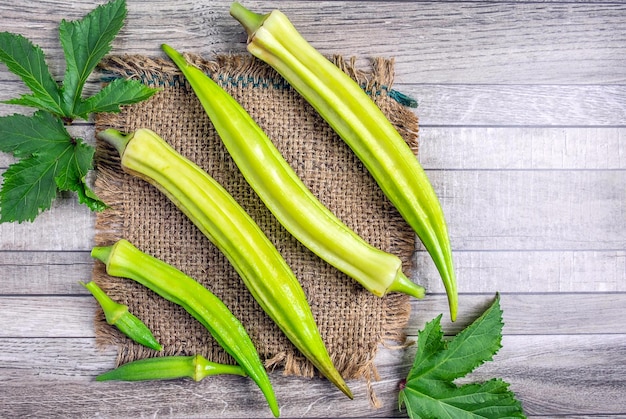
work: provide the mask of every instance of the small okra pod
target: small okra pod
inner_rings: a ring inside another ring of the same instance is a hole
[[[195,280],[174,267],[138,249],[127,240],[121,239],[111,246],[93,248],[91,255],[105,264],[107,273],[112,276],[129,278],[145,286],[164,298],[181,306],[207,329],[215,339],[237,362],[256,383],[264,394],[274,415],[279,417],[279,410],[275,395],[266,370],[250,337],[242,324],[219,298]]]
[[[80,282],[91,293],[102,307],[107,323],[116,327],[123,333],[134,341],[154,350],[161,351],[162,347],[153,335],[149,328],[138,318],[129,312],[128,306],[113,301],[95,282],[91,281],[87,283]]]
[[[173,356],[159,357],[143,359],[127,363],[96,377],[96,381],[108,381],[112,380],[121,381],[165,380],[189,377],[195,381],[199,381],[208,376],[227,374],[246,376],[246,372],[241,366],[216,363],[208,360],[201,355],[197,354],[192,356]]]
[[[153,131],[146,129],[140,129],[125,135],[112,128],[98,133],[98,137],[115,146],[119,152],[124,170],[149,182],[166,195],[228,259],[256,301],[296,347],[316,368],[351,399],[352,393],[332,362],[319,331],[305,293],[293,272],[280,253],[254,220],[220,184],[194,163],[182,156]]]
[[[424,297],[424,289],[407,278],[402,271],[402,262],[398,257],[372,246],[347,226],[316,198],[290,166],[270,139],[238,102],[201,70],[189,64],[184,56],[165,44],[161,47],[180,69],[195,92],[219,135],[243,176],[280,223],[299,241],[322,259],[362,284],[368,290],[379,297],[393,291],[403,292],[418,298]]]
[[[243,25],[248,35],[248,52],[275,68],[295,90],[301,94],[351,148],[371,174],[385,194],[416,233],[432,258],[440,274],[447,293],[451,318],[456,319],[458,301],[455,275],[446,223],[439,201],[427,176],[409,146],[378,107],[355,81],[316,50],[303,38],[285,15],[277,9],[266,15],[253,13],[238,3],[232,3],[230,10],[231,15]]]

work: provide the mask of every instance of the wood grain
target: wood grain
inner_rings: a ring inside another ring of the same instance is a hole
[[[419,104],[417,110],[422,128],[441,127],[509,127],[514,126],[525,127],[604,127],[611,128],[623,126],[623,122],[626,116],[626,85],[591,86],[585,85],[560,86],[556,85],[523,85],[415,84],[395,83],[395,89],[417,100]],[[0,100],[5,100],[26,92],[18,82],[12,83],[7,82],[0,94]],[[0,116],[15,113],[28,113],[28,110],[15,106],[3,106],[0,110]],[[96,92],[96,86],[92,85],[86,92]]]
[[[586,0],[558,1],[246,1],[245,5],[260,12],[279,6],[322,53],[355,56],[363,66],[373,56],[396,57],[395,89],[419,100],[420,158],[446,210],[461,295],[459,320],[452,325],[444,314],[443,327],[449,336],[473,320],[500,291],[505,320],[503,347],[494,361],[479,368],[469,380],[501,377],[510,383],[530,418],[625,418],[626,288],[626,2]],[[0,403],[3,417],[135,417],[269,417],[263,398],[249,380],[225,377],[195,383],[187,381],[123,384],[95,383],[95,375],[114,366],[116,349],[95,347],[93,324],[95,301],[77,282],[89,278],[93,264],[89,252],[93,244],[94,216],[67,193],[33,223],[0,225]],[[129,15],[111,52],[161,56],[160,43],[209,56],[218,53],[245,53],[245,37],[239,25],[227,15],[230,1],[169,0],[128,0]],[[356,396],[352,402],[337,393],[326,381],[284,377],[279,370],[271,374],[284,417],[403,417],[397,406],[398,382],[408,374],[415,346],[404,349],[381,348],[375,362],[381,379],[371,385],[384,406],[377,410],[370,406],[366,382],[350,382]],[[61,18],[77,19],[93,8],[95,1],[44,0],[0,3],[1,30],[22,33],[45,49],[54,76],[61,80],[64,68],[57,31]],[[434,266],[420,244],[416,243],[414,280],[429,289],[426,299],[412,302],[412,314],[405,333],[413,340],[426,321],[447,310],[444,291]],[[26,93],[24,85],[0,64],[0,101]],[[93,144],[93,123],[79,122],[76,133]],[[0,116],[31,111],[22,107],[1,105]],[[92,93],[100,87],[97,74],[91,77],[85,92]],[[15,160],[3,153],[0,157],[0,174]]]
[[[626,58],[622,50],[626,37],[626,28],[623,24],[626,5],[618,3],[538,3],[516,2],[505,4],[494,2],[410,2],[367,1],[274,2],[250,1],[245,5],[255,11],[268,12],[277,6],[289,15],[302,34],[322,52],[328,54],[339,53],[362,57],[383,56],[397,57],[398,81],[403,83],[544,84],[559,83],[624,84],[626,75]],[[127,23],[114,43],[116,52],[158,54],[160,46],[164,41],[177,48],[205,54],[228,51],[244,52],[245,35],[239,24],[227,15],[230,1],[196,2],[192,0],[180,0],[174,4],[166,0],[148,2],[129,2]],[[21,33],[27,32],[32,40],[43,48],[51,58],[53,72],[60,75],[63,67],[57,35],[58,22],[63,18],[77,19],[91,9],[93,2],[87,0],[75,1],[70,9],[60,0],[37,2],[37,20],[32,19],[32,7],[14,4],[3,15],[4,30]],[[373,36],[377,42],[362,42]]]
[[[459,291],[463,293],[488,292],[496,290],[503,293],[593,293],[626,292],[626,251],[621,250],[591,251],[498,251],[455,251],[454,258],[459,280]],[[93,263],[88,251],[5,251],[0,253],[0,295],[37,295],[88,294],[78,282],[90,279]],[[415,253],[416,268],[412,279],[434,294],[445,292],[439,276],[428,254],[422,250]],[[592,282],[588,278],[599,278]]]
[[[257,390],[245,379],[237,377],[212,377],[200,383],[184,380],[156,383],[95,383],[94,376],[111,368],[114,351],[94,348],[92,340],[75,338],[33,339],[0,338],[0,344],[7,349],[0,352],[0,402],[3,406],[3,413],[9,417],[28,416],[74,416],[77,411],[86,416],[106,415],[116,417],[132,415],[167,417],[195,416],[210,417],[246,417],[253,410],[256,418],[268,416]],[[623,400],[626,395],[623,377],[626,372],[622,361],[626,353],[626,335],[567,335],[537,336],[505,336],[502,348],[491,363],[483,365],[461,382],[486,380],[496,376],[504,378],[522,399],[528,417],[624,417],[623,406],[614,401]],[[279,371],[269,375],[276,390],[283,417],[403,417],[397,409],[397,390],[400,378],[408,373],[415,346],[403,351],[382,349],[376,359],[381,379],[372,385],[383,406],[376,411],[367,405],[365,383],[353,380],[349,384],[355,392],[355,400],[351,401],[337,394],[325,381],[282,376]],[[555,357],[556,347],[561,356]],[[114,411],[110,406],[116,400]],[[58,357],[50,354],[67,354]]]
[[[616,293],[611,295],[591,293],[554,293],[543,294],[501,294],[501,304],[506,325],[504,333],[513,335],[606,334],[626,334],[626,327],[620,315],[626,302],[626,293]],[[0,338],[94,338],[93,317],[97,304],[94,299],[87,295],[54,295],[50,296],[6,296],[1,298],[0,313]],[[481,314],[493,300],[496,290],[488,294],[462,294],[459,298],[461,309],[459,319],[452,324],[445,315],[441,325],[448,334],[455,334]],[[447,301],[445,295],[435,293],[422,300],[412,300],[412,314],[406,333],[414,336],[424,324],[447,310]],[[22,319],[18,323],[14,319]]]
[[[426,126],[420,132],[420,161],[425,169],[468,170],[555,170],[588,171],[595,170],[617,171],[626,169],[626,156],[623,151],[626,147],[626,130],[621,127],[581,127],[577,128],[561,127],[554,128],[546,127],[440,127]]]

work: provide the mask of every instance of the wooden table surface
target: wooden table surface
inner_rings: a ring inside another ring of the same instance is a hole
[[[493,362],[484,365],[469,377],[478,380],[499,376],[509,382],[530,417],[626,417],[626,3],[622,1],[394,1],[244,1],[245,6],[260,12],[280,7],[320,52],[368,57],[396,57],[395,89],[419,100],[420,158],[442,202],[448,220],[460,291],[460,318],[454,325],[444,320],[443,329],[453,334],[472,321],[500,291],[505,321],[503,347]],[[96,384],[94,376],[114,366],[115,348],[100,350],[95,347],[93,321],[95,301],[77,282],[90,279],[95,217],[68,193],[32,224],[0,224],[0,417],[259,417],[271,414],[246,382],[232,378],[136,384]],[[207,55],[245,51],[243,31],[228,14],[229,0],[128,0],[129,15],[112,52],[161,56],[159,45],[165,41],[178,49]],[[398,382],[408,373],[415,348],[400,350],[381,348],[376,362],[381,378],[372,385],[383,406],[376,410],[370,406],[364,381],[350,381],[356,399],[350,402],[325,381],[283,377],[279,371],[271,374],[284,417],[389,417],[405,415],[397,409]],[[45,49],[53,73],[61,77],[64,67],[56,30],[61,19],[79,19],[96,5],[96,1],[0,1],[0,30],[21,33]],[[407,333],[414,337],[423,325],[445,309],[445,294],[431,262],[420,246],[415,253],[417,268],[414,279],[428,288],[426,300],[413,302]],[[0,101],[27,92],[20,80],[0,64]],[[1,104],[0,116],[29,110]],[[78,128],[93,142],[93,124],[85,123]],[[0,155],[0,173],[13,161],[6,155]]]

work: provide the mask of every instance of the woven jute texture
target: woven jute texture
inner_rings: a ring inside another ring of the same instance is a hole
[[[149,101],[126,107],[118,114],[101,114],[96,117],[96,131],[112,127],[127,133],[142,127],[154,130],[183,155],[200,166],[224,186],[258,223],[292,268],[305,292],[328,350],[338,370],[348,379],[365,378],[370,382],[377,379],[374,358],[380,346],[392,341],[403,342],[410,309],[408,297],[395,293],[382,298],[371,295],[360,285],[320,259],[290,236],[265,207],[243,178],[221,142],[195,95],[178,70],[168,61],[140,56],[111,56],[104,63],[101,69],[112,77],[131,77],[163,89]],[[403,260],[405,274],[410,275],[415,236],[350,149],[300,96],[273,70],[258,60],[244,55],[219,56],[210,61],[194,55],[186,56],[234,96],[265,131],[312,192],[343,221],[373,245],[397,255]],[[286,374],[313,377],[315,370],[256,303],[228,261],[167,198],[146,182],[122,172],[116,152],[106,144],[97,142],[96,193],[111,207],[97,216],[96,245],[109,245],[123,237],[143,251],[173,265],[201,283],[223,300],[244,325],[269,369],[280,368]],[[181,308],[131,280],[107,276],[101,263],[94,264],[94,280],[114,299],[124,304],[148,325],[165,349],[159,354],[134,343],[106,323],[100,310],[96,315],[97,343],[118,346],[118,364],[159,355],[189,355],[199,353],[213,361],[234,362],[198,322]],[[389,96],[393,75],[393,60],[375,59],[366,71],[358,70],[354,60],[332,57],[335,63],[359,82],[394,124],[409,144],[417,150],[417,117]]]

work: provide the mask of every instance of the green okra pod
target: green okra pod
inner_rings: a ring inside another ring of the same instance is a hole
[[[373,247],[348,227],[317,199],[301,180],[269,138],[240,104],[201,70],[188,63],[182,54],[165,44],[161,47],[181,70],[202,104],[224,144],[246,180],[281,224],[298,240],[318,256],[359,282],[375,295],[382,296],[391,291],[403,292],[419,298],[424,297],[424,289],[411,281],[402,273],[402,261],[396,256]]]
[[[208,360],[201,355],[197,354],[192,356],[172,356],[149,358],[139,360],[127,363],[96,377],[96,381],[108,381],[112,380],[121,381],[131,381],[164,380],[182,378],[188,377],[198,382],[208,376],[224,374],[229,374],[243,376],[247,375],[245,371],[241,366],[216,363]]]
[[[102,307],[107,323],[116,327],[127,336],[136,342],[157,351],[161,351],[162,347],[153,335],[149,328],[138,318],[129,311],[128,306],[113,301],[95,282],[91,281],[87,283],[80,282],[91,293]]]
[[[254,298],[302,354],[325,376],[349,397],[353,397],[350,390],[331,360],[321,336],[304,292],[293,272],[276,248],[256,223],[224,188],[199,167],[178,153],[153,131],[144,128],[126,135],[110,128],[97,134],[100,138],[113,144],[120,153],[122,166],[126,171],[151,183],[167,196],[203,233],[229,260]]]
[[[267,373],[255,347],[243,325],[220,299],[199,283],[176,268],[138,249],[127,240],[121,239],[111,246],[95,247],[91,253],[93,257],[103,262],[109,275],[131,279],[145,286],[164,298],[181,306],[207,329],[215,339],[237,362],[257,384],[265,396],[274,415],[279,417],[279,408]]]
[[[264,15],[254,13],[237,3],[232,3],[230,11],[232,16],[244,26],[248,35],[248,51],[271,66],[281,74],[292,87],[303,96],[353,150],[403,217],[414,230],[431,256],[442,278],[447,293],[451,318],[456,320],[458,301],[455,275],[446,223],[438,198],[423,169],[408,145],[381,111],[357,83],[317,51],[302,37],[284,14],[277,9]]]

